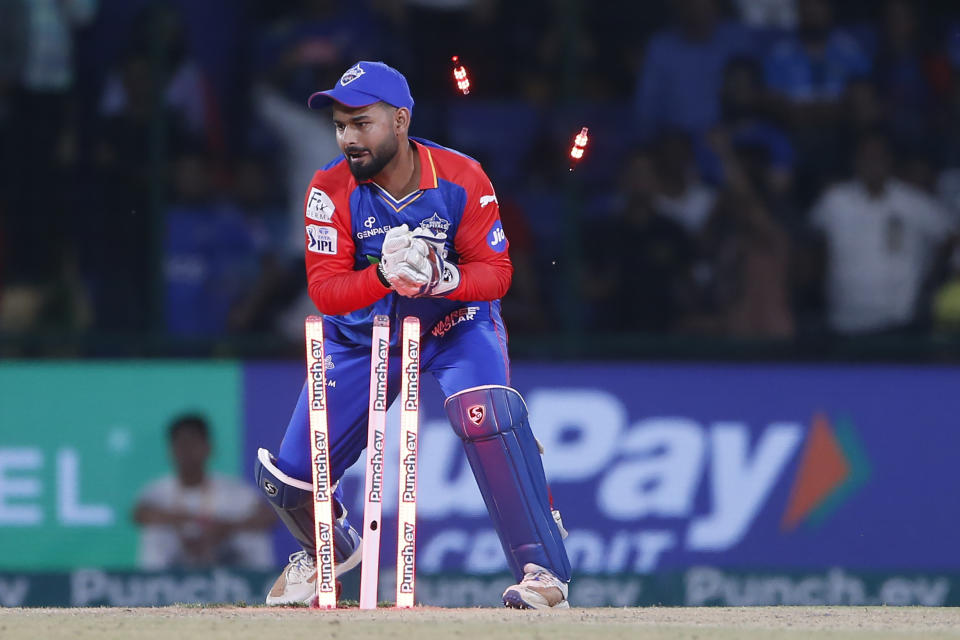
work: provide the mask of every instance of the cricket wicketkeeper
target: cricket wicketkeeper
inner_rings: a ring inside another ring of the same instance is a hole
[[[332,478],[335,483],[358,458],[366,443],[371,333],[374,315],[385,314],[391,318],[391,346],[396,348],[403,317],[418,316],[422,329],[421,368],[432,373],[444,392],[446,413],[463,446],[517,583],[503,592],[504,605],[517,608],[566,608],[570,566],[562,540],[559,516],[551,508],[540,452],[528,422],[525,401],[511,386],[506,334],[499,305],[511,282],[512,268],[494,189],[478,162],[453,150],[408,135],[414,103],[405,76],[381,62],[359,62],[346,71],[333,89],[313,94],[307,102],[314,110],[332,106],[333,123],[342,156],[316,173],[305,196],[305,253],[310,297],[323,315],[328,375],[328,413]],[[304,386],[276,456],[261,448],[255,472],[259,486],[304,550],[294,554],[266,599],[268,604],[308,603],[316,592],[307,393]],[[337,576],[359,564],[361,540],[347,520],[337,488],[335,551]],[[391,357],[388,384],[391,403],[399,388],[400,357]]]

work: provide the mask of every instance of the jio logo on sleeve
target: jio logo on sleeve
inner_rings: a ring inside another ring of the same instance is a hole
[[[487,243],[492,249],[498,252],[503,252],[506,248],[506,237],[500,221],[498,219],[493,225],[487,236]]]

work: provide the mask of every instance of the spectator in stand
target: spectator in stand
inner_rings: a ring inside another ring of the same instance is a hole
[[[123,110],[101,121],[93,153],[100,202],[92,211],[87,225],[78,231],[83,237],[83,264],[93,297],[96,327],[102,330],[138,331],[152,327],[155,308],[152,297],[157,279],[156,270],[160,257],[157,249],[162,243],[157,221],[156,199],[169,178],[158,162],[163,149],[175,154],[186,143],[186,127],[176,113],[164,107],[156,120],[153,86],[155,81],[149,59],[142,53],[132,52],[122,62],[122,79],[127,99]],[[158,125],[162,125],[165,135],[162,141],[155,135]]]
[[[300,293],[302,288],[297,281],[289,277],[285,243],[287,239],[287,214],[282,197],[275,196],[275,181],[266,158],[255,155],[249,155],[238,160],[231,191],[238,208],[259,252],[259,275],[249,286],[239,301],[232,305],[227,328],[232,332],[273,332],[276,318]]]
[[[653,156],[644,151],[637,151],[628,161],[620,181],[619,205],[612,218],[599,223],[593,222],[581,232],[584,239],[584,260],[590,267],[584,270],[583,297],[590,301],[593,314],[588,320],[592,328],[601,330],[667,332],[675,328],[685,312],[685,306],[690,288],[696,247],[687,230],[678,222],[660,213],[655,203],[659,189]]]
[[[75,34],[93,20],[98,7],[98,0],[39,0],[7,2],[0,2],[0,165],[0,220],[6,240],[0,250],[0,268],[4,275],[4,295],[0,300],[0,327],[20,331],[49,326],[74,329],[85,323],[73,299],[81,290],[75,258],[76,234],[71,232],[69,189],[53,188],[67,184],[75,165],[74,95],[76,79]]]
[[[943,82],[944,86],[942,101],[938,106],[941,112],[937,125],[936,135],[941,147],[941,154],[946,165],[952,167],[960,167],[960,20],[948,30],[947,47],[948,71],[943,75],[948,79]]]
[[[25,5],[17,0],[0,0],[0,166],[12,167],[19,151],[11,143],[11,130],[15,123],[12,116],[14,94],[19,85],[27,50],[27,35],[25,27],[27,11]],[[12,325],[28,325],[37,314],[31,308],[23,319],[11,317],[12,313],[8,308],[9,304],[5,289],[6,279],[5,262],[9,252],[5,230],[14,225],[8,219],[12,214],[12,186],[8,178],[8,170],[0,171],[0,330],[9,330]],[[32,296],[38,302],[42,302],[38,296]]]
[[[664,3],[644,3],[640,6],[633,0],[606,0],[602,11],[595,11],[580,3],[564,4],[565,0],[549,0],[550,12],[544,12],[543,3],[525,2],[500,2],[496,27],[504,35],[497,34],[498,43],[506,41],[506,46],[497,46],[501,56],[508,57],[497,62],[496,87],[482,87],[485,96],[494,90],[513,99],[520,97],[524,102],[551,110],[556,108],[556,102],[572,100],[593,103],[607,103],[627,97],[632,88],[622,79],[636,76],[643,47],[654,32],[660,29],[673,10]]]
[[[840,121],[843,110],[842,100],[847,86],[853,79],[863,77],[870,72],[870,60],[856,40],[845,31],[834,26],[834,7],[831,0],[797,0],[798,30],[775,43],[765,58],[765,74],[775,112],[792,130],[798,157],[798,196],[807,202],[831,176],[821,168],[822,162],[836,157],[834,128]]]
[[[450,76],[450,57],[457,54],[469,65],[474,87],[474,96],[479,89],[485,97],[510,88],[514,78],[503,72],[522,60],[512,54],[514,22],[500,19],[502,11],[515,4],[521,16],[526,3],[511,3],[498,0],[373,0],[373,4],[389,24],[389,32],[395,35],[384,43],[390,54],[401,59],[409,83],[420,100],[425,101],[450,96],[454,90],[453,86],[439,80]],[[540,21],[553,12],[540,10]],[[396,47],[398,41],[403,43],[405,50]],[[531,43],[526,43],[526,54]]]
[[[751,32],[740,24],[721,20],[717,0],[678,0],[676,24],[655,34],[648,45],[636,90],[635,105],[639,137],[648,142],[664,129],[676,129],[692,134],[703,134],[720,120],[720,93],[725,65],[734,57],[752,54]]]
[[[865,77],[850,81],[843,96],[841,117],[837,128],[838,138],[842,146],[838,146],[837,151],[848,150],[855,146],[861,134],[865,132],[887,124],[882,100],[876,83],[869,78]]]
[[[796,27],[797,15],[796,0],[734,0],[734,4],[742,22],[753,28],[771,30],[792,30]]]
[[[770,147],[763,140],[746,138],[738,141],[721,130],[710,134],[710,144],[722,163],[725,184],[702,236],[700,271],[711,276],[709,282],[699,284],[708,293],[702,298],[714,307],[713,329],[725,335],[753,338],[789,338],[795,333],[790,303],[790,239],[773,215],[773,206],[782,196],[776,173],[771,172]],[[711,329],[709,323],[703,329]]]
[[[799,128],[794,137],[803,157],[797,168],[797,180],[803,206],[808,208],[816,196],[829,184],[848,174],[851,151],[865,133],[886,126],[884,107],[875,83],[870,77],[860,77],[849,81],[839,104],[836,119],[815,128]]]
[[[503,313],[512,335],[531,334],[545,330],[549,323],[543,284],[540,280],[537,267],[538,257],[536,249],[538,239],[535,235],[530,213],[524,205],[524,198],[518,198],[507,180],[498,181],[496,196],[503,228],[510,241],[510,256],[513,267],[511,286],[503,298]],[[541,158],[535,149],[525,154],[526,178],[536,181],[546,172],[553,170],[554,179],[569,169],[565,166],[557,168],[555,160],[562,150],[556,150],[549,159]],[[461,147],[462,152],[478,161],[487,173],[492,176],[487,150]],[[562,231],[562,225],[557,222],[558,209],[552,208],[546,213],[553,218],[554,231]],[[556,237],[554,242],[540,237],[550,252],[556,251],[556,244],[563,241]],[[538,166],[534,163],[538,160],[547,166]],[[544,207],[551,208],[552,202],[546,202]]]
[[[131,29],[131,55],[139,55],[152,63],[150,50],[161,50],[160,68],[153,68],[159,75],[156,81],[166,108],[176,115],[191,137],[204,140],[208,148],[220,151],[224,145],[222,116],[210,81],[198,62],[189,52],[183,18],[177,8],[166,3],[153,3],[144,8],[137,17]],[[106,119],[125,113],[130,99],[123,78],[123,69],[108,73],[100,100],[100,114]]]
[[[775,200],[773,214],[782,220],[789,212],[785,201],[791,193],[795,158],[793,146],[787,134],[768,113],[764,100],[765,88],[762,69],[759,63],[751,58],[736,58],[730,62],[725,70],[721,95],[722,117],[721,129],[732,145],[757,149],[762,149],[767,159],[765,182],[770,194]],[[718,182],[725,180],[722,175]]]
[[[236,479],[207,471],[207,464],[212,451],[210,431],[207,419],[203,415],[190,414],[177,417],[169,427],[168,437],[175,473],[153,481],[142,490],[134,508],[133,519],[141,528],[138,566],[148,570],[209,568],[215,566],[230,566],[254,569],[268,569],[274,566],[270,530],[276,522],[274,514],[254,488]]]
[[[920,6],[908,0],[887,0],[884,5],[880,31],[880,42],[874,65],[877,84],[891,132],[899,142],[925,141],[930,132],[930,125],[933,115],[933,91],[928,77],[931,60],[923,49]]]
[[[253,54],[257,81],[268,85],[302,109],[302,95],[307,95],[320,86],[328,86],[339,79],[338,70],[350,61],[362,57],[369,58],[377,46],[378,38],[376,25],[366,10],[363,2],[344,3],[333,0],[296,0],[260,34]]]
[[[534,235],[525,211],[510,192],[505,191],[497,193],[502,225],[510,241],[510,255],[514,270],[510,288],[503,298],[503,314],[510,327],[512,335],[533,334],[546,330],[550,325],[544,293],[544,289],[539,279],[536,267],[536,252]]]
[[[775,45],[765,60],[767,84],[774,94],[783,101],[783,106],[793,121],[801,124],[822,114],[813,109],[827,109],[827,116],[834,115],[844,90],[851,79],[870,73],[870,61],[855,39],[843,30],[835,27],[833,21],[833,8],[831,0],[798,0],[798,28],[796,33],[785,38]]]
[[[263,82],[254,89],[254,100],[258,115],[280,142],[280,162],[285,174],[285,200],[288,219],[285,238],[285,251],[290,260],[297,263],[297,269],[303,271],[303,200],[304,184],[309,185],[315,172],[336,158],[340,152],[336,142],[334,129],[329,123],[318,118],[302,105],[285,97],[276,87]]]
[[[675,130],[663,133],[659,137],[654,148],[657,176],[654,204],[660,214],[679,224],[693,237],[698,236],[704,228],[712,213],[717,197],[716,190],[701,181],[695,161],[691,137],[681,131]]]
[[[13,113],[15,94],[20,86],[28,48],[28,33],[25,27],[28,14],[27,7],[19,0],[0,0],[0,127],[1,139],[6,140],[9,136]],[[8,149],[9,145],[5,141],[0,147],[0,161],[9,162],[12,158],[5,153],[13,153],[14,149]],[[4,177],[0,176],[0,196],[5,196],[8,188]]]
[[[174,181],[175,205],[165,214],[166,232],[164,245],[165,311],[167,330],[173,335],[215,337],[226,333],[231,310],[249,293],[250,286],[259,277],[259,257],[261,249],[257,235],[239,210],[231,204],[218,201],[213,187],[210,159],[201,152],[184,152],[174,162]]]
[[[829,327],[834,331],[847,335],[897,331],[915,329],[919,320],[928,278],[938,257],[944,257],[954,225],[947,211],[936,201],[924,193],[892,177],[893,158],[889,139],[885,133],[875,130],[863,135],[855,149],[855,175],[853,180],[830,188],[821,197],[811,213],[810,223],[822,232],[826,245],[826,283]]]

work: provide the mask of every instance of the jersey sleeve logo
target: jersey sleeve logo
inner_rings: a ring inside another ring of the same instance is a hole
[[[330,227],[314,225],[307,225],[306,231],[308,242],[307,250],[319,254],[336,255],[337,251],[337,229]]]
[[[331,223],[335,209],[335,205],[329,196],[319,188],[312,187],[307,201],[306,210],[306,217],[320,222]]]
[[[503,252],[506,248],[506,237],[502,227],[501,222],[497,220],[487,235],[487,243],[494,251]]]
[[[496,195],[484,195],[480,197],[480,207],[482,208],[486,206],[491,203],[498,203]]]

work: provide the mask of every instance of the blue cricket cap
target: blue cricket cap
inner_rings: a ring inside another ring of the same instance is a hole
[[[332,89],[315,93],[308,98],[308,106],[313,109],[325,108],[335,101],[348,107],[362,107],[381,101],[398,108],[405,107],[412,112],[414,102],[406,79],[400,72],[382,62],[359,61],[347,70]]]

